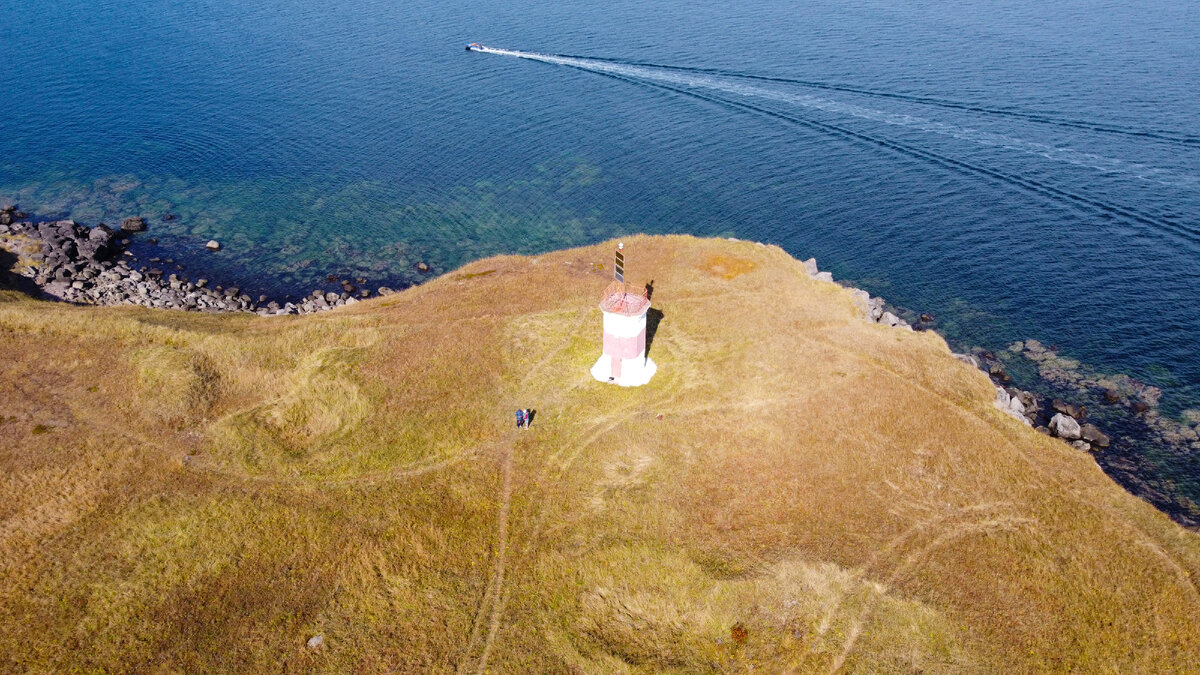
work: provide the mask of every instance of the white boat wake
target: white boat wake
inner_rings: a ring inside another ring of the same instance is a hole
[[[1110,175],[1122,175],[1173,187],[1200,188],[1200,176],[1181,174],[1170,170],[1103,156],[1066,147],[1060,147],[901,113],[894,113],[809,94],[801,94],[736,81],[728,77],[696,74],[614,62],[473,45],[469,49],[477,52],[520,58],[639,80],[768,101],[937,134],[985,146],[1020,152],[1053,161],[1091,169]]]

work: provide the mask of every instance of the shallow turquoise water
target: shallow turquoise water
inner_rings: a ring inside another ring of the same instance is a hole
[[[1200,283],[1200,8],[1182,1],[896,3],[873,0],[804,3],[534,2],[227,1],[44,2],[0,0],[0,92],[0,196],[45,216],[67,215],[88,223],[134,214],[180,216],[152,226],[165,254],[222,275],[251,291],[304,293],[333,272],[393,284],[418,278],[412,266],[423,259],[442,271],[490,253],[544,251],[637,231],[733,236],[776,243],[903,307],[933,312],[952,343],[998,348],[1015,339],[1036,338],[1103,372],[1126,373],[1163,388],[1165,412],[1200,406],[1200,314],[1193,308]],[[1173,455],[1154,462],[1184,492],[1200,499],[1200,461]],[[472,40],[499,47],[586,57],[557,63],[462,50]],[[209,237],[225,243],[222,253],[195,258]]]

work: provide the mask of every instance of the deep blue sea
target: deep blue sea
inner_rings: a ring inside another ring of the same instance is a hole
[[[730,236],[774,243],[901,307],[933,313],[951,344],[1001,350],[1012,341],[1035,338],[1099,374],[1127,374],[1162,389],[1161,411],[1174,419],[1200,406],[1200,8],[1195,0],[975,0],[910,2],[905,0],[504,2],[337,0],[0,0],[0,196],[41,217],[65,216],[87,223],[145,214],[164,253],[254,291],[301,294],[335,274],[369,277],[371,285],[411,280],[417,260],[441,271],[495,253],[534,253],[640,231]],[[1122,454],[1137,461],[1124,483],[1151,480],[1178,502],[1200,501],[1200,455],[1129,441]],[[463,50],[471,43],[570,58],[529,58]],[[197,257],[210,237],[226,246],[219,254]]]

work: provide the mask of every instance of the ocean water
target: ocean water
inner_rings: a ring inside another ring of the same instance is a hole
[[[776,244],[901,307],[930,312],[953,346],[1001,350],[1015,340],[1037,339],[1100,375],[1124,374],[1162,389],[1161,413],[1177,420],[1200,403],[1200,56],[1200,4],[1183,0],[1092,0],[923,3],[888,0],[816,0],[812,2],[456,2],[356,0],[141,0],[80,2],[0,0],[0,197],[43,217],[68,216],[85,223],[148,215],[157,247],[138,240],[138,253],[158,251],[254,292],[303,294],[332,274],[368,277],[370,285],[416,281],[418,260],[443,271],[484,255],[544,251],[641,231],[731,236]],[[1135,492],[1152,484],[1155,503],[1183,519],[1200,517],[1200,452],[1162,445],[1136,421],[1112,413],[1101,418],[1124,439],[1101,464]],[[1013,362],[1019,384],[1034,387],[1032,370]],[[466,53],[471,40],[509,52]],[[226,245],[218,255],[200,251],[210,237]]]

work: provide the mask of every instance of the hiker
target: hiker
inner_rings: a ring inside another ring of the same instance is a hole
[[[516,420],[516,424],[517,428],[523,428],[525,421],[525,412],[523,409],[519,409],[515,412]]]
[[[528,430],[532,416],[531,413],[532,413],[531,409],[524,409],[523,414],[524,412],[524,428]]]

